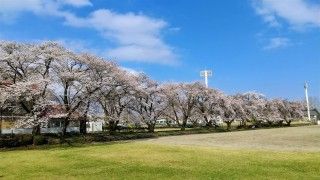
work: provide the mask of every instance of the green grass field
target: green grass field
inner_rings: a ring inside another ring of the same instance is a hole
[[[0,151],[0,178],[7,179],[161,179],[165,178],[174,179],[269,179],[320,179],[320,143],[319,139],[320,133],[320,127],[316,126],[306,127],[284,128],[228,133],[223,133],[166,137],[149,140],[78,146],[79,147],[49,147],[32,150],[24,150]],[[298,148],[285,148],[287,142],[289,147],[296,143]],[[221,140],[225,141],[226,146],[222,145]],[[263,144],[267,144],[268,148],[264,149]],[[252,140],[253,146],[247,142]],[[251,140],[241,140],[247,137]],[[231,147],[232,142],[237,144]]]

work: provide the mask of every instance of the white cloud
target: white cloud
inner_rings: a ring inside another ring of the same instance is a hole
[[[28,11],[38,11],[42,9],[43,5],[44,4],[42,0],[26,0],[22,1],[16,0],[1,0],[0,12],[2,13],[11,12]]]
[[[74,7],[78,7],[92,5],[90,1],[88,0],[22,0],[0,0],[0,20],[4,21],[5,22],[11,22],[18,16],[22,13],[25,12],[29,12],[33,13],[37,15],[45,15],[58,16],[63,17],[65,13],[69,13],[62,10],[61,9],[65,5],[69,5]]]
[[[294,28],[299,28],[297,29],[308,27],[310,26],[315,27],[320,27],[320,3],[311,2],[306,0],[254,0],[253,5],[257,13],[262,16],[267,23],[272,26],[279,26],[281,20],[284,20],[290,24]]]
[[[72,51],[77,52],[81,52],[92,53],[98,55],[102,54],[101,53],[100,50],[92,48],[92,44],[87,41],[86,41],[79,39],[61,39],[63,38],[55,40],[54,41],[62,45],[66,48]],[[41,41],[43,41],[42,39]]]
[[[22,2],[18,0],[0,0],[0,20],[7,22],[10,22],[11,20],[17,18],[15,17],[19,15],[19,13],[27,11],[36,12],[38,12],[42,10],[44,5],[43,4],[42,0],[26,0]]]
[[[126,46],[121,46],[117,48],[112,49],[107,52],[106,56],[113,58],[111,59],[122,60],[132,61],[143,62],[155,63],[164,64],[172,64],[170,65],[176,64],[176,58],[175,56],[170,49],[166,46],[165,45],[157,47],[153,47],[134,45],[130,45]]]
[[[172,48],[163,41],[161,35],[162,30],[167,27],[167,23],[162,20],[149,17],[142,14],[129,13],[121,14],[105,9],[101,9],[93,12],[86,18],[80,18],[66,13],[66,23],[72,26],[81,27],[91,27],[99,31],[103,36],[114,43],[116,47],[107,51],[105,56],[118,60],[135,61],[156,63],[165,64],[176,64],[177,58]]]
[[[22,0],[0,0],[0,5],[1,3],[0,9],[0,13],[18,13],[22,11],[30,11],[35,13],[40,12],[47,12],[48,9],[56,8],[57,9],[66,4],[69,5],[76,7],[88,6],[92,6],[92,3],[88,0]]]
[[[119,13],[106,9],[99,9],[92,12],[86,17],[79,17],[72,13],[63,9],[64,5],[68,4],[76,7],[87,6],[93,6],[89,0],[24,0],[25,4],[18,0],[1,0],[0,13],[0,17],[7,18],[26,11],[39,15],[43,14],[62,18],[65,20],[65,24],[76,27],[93,28],[101,33],[102,36],[107,40],[113,43],[114,48],[108,50],[104,53],[108,58],[112,58],[118,60],[135,61],[156,63],[165,64],[177,64],[177,57],[172,47],[165,43],[161,35],[163,30],[167,28],[168,23],[163,20],[150,17],[142,14],[131,13]]]
[[[264,48],[264,50],[268,50],[282,48],[286,47],[290,45],[290,39],[281,37],[274,37],[276,38],[271,38],[269,41],[268,46],[267,44]]]
[[[138,71],[134,69],[125,67],[119,67],[129,73],[133,74],[134,75],[138,75],[145,72],[141,71]]]
[[[22,0],[24,1],[18,0],[0,0],[0,15],[5,16],[7,17],[12,15],[16,15],[22,12],[31,12],[37,14],[41,13],[44,14],[48,14],[52,15],[53,12],[62,12],[61,8],[65,5],[70,5],[74,7],[80,7],[85,6],[92,5],[90,1],[91,0]]]
[[[62,0],[59,2],[66,4],[71,5],[75,7],[91,6],[92,6],[92,2],[91,4],[90,0]]]

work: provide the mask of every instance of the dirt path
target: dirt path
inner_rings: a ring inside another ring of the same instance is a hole
[[[320,152],[320,126],[307,126],[303,127],[297,127],[283,128],[269,129],[257,130],[234,132],[207,134],[188,135],[180,136],[161,137],[156,139],[150,139],[144,141],[150,143],[180,145],[212,147],[218,147],[250,149],[257,149],[292,151],[305,151]]]

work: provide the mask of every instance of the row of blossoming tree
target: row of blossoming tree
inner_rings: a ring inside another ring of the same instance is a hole
[[[121,68],[115,63],[93,55],[74,53],[53,42],[48,42],[40,44],[32,44],[2,41],[0,45],[0,67],[1,81],[0,106],[1,110],[11,107],[22,109],[24,113],[24,118],[16,122],[16,126],[33,128],[33,133],[40,133],[40,125],[48,123],[50,109],[59,106],[62,110],[60,114],[63,118],[62,131],[64,135],[70,122],[76,120],[80,122],[80,132],[85,134],[88,112],[100,110],[103,114],[110,131],[115,131],[118,125],[124,117],[128,117],[132,123],[139,123],[145,125],[150,133],[154,131],[157,120],[161,118],[173,122],[184,130],[189,122],[203,121],[207,127],[217,126],[217,120],[223,121],[230,130],[232,122],[239,121],[241,125],[245,126],[247,122],[277,124],[285,123],[289,125],[294,120],[303,117],[303,103],[279,99],[268,99],[258,93],[249,93],[233,95],[227,95],[217,89],[207,88],[200,83],[168,83],[160,84],[141,73],[131,73]]]

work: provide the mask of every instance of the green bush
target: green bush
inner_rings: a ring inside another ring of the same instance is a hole
[[[31,145],[33,141],[32,140],[32,135],[3,135],[1,136],[0,137],[0,148],[9,147],[15,147]]]
[[[60,144],[61,142],[60,138],[48,137],[47,142],[50,146],[51,145]]]
[[[44,136],[40,135],[35,135],[33,138],[33,145],[41,145],[49,143],[48,142],[46,138]]]

